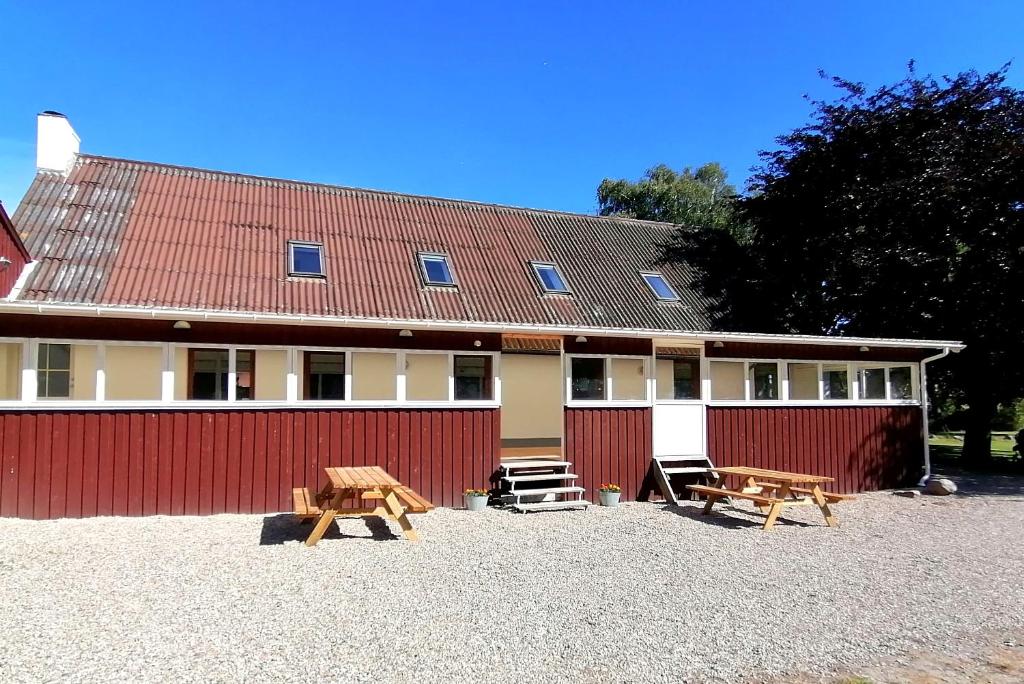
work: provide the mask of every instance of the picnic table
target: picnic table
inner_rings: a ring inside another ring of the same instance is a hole
[[[705,495],[708,499],[701,514],[708,515],[717,501],[721,499],[743,499],[752,501],[763,512],[767,509],[767,517],[762,527],[770,531],[784,507],[804,505],[818,505],[829,527],[837,527],[838,522],[827,505],[854,498],[853,496],[823,491],[822,483],[832,482],[834,478],[749,467],[716,467],[717,478],[712,485],[687,485],[688,489]],[[726,480],[731,476],[737,478],[737,483],[732,487],[726,487]]]
[[[430,502],[377,466],[358,467],[332,467],[324,468],[330,481],[315,495],[309,488],[293,488],[293,500],[296,516],[305,521],[318,520],[305,543],[312,547],[319,541],[336,516],[378,517],[389,518],[398,522],[405,537],[411,541],[418,541],[419,537],[408,518],[408,513],[425,513],[435,508]],[[379,506],[366,506],[369,501],[379,501]],[[354,505],[345,504],[354,500]]]

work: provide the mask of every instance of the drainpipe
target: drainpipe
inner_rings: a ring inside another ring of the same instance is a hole
[[[929,404],[928,397],[927,374],[926,365],[930,362],[946,357],[951,351],[950,347],[945,347],[942,352],[924,359],[920,363],[920,382],[922,401],[922,431],[924,447],[924,461],[925,471],[923,476],[918,483],[918,486],[923,486],[931,476],[931,469],[929,439],[928,412]]]

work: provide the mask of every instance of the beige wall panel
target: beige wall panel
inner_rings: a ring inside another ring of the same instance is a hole
[[[734,362],[712,361],[710,364],[711,398],[715,400],[741,400],[745,398],[745,389],[744,366],[743,362]]]
[[[12,400],[20,398],[21,352],[21,343],[2,343],[0,347],[0,400]]]
[[[644,371],[644,363],[642,359],[613,358],[611,360],[612,394],[612,400],[646,400],[646,379]]]
[[[788,368],[789,376],[789,399],[818,400],[818,369],[817,364],[791,363]]]
[[[396,354],[375,352],[355,352],[351,354],[352,360],[352,398],[356,400],[393,400],[397,399],[396,378]]]
[[[408,400],[423,401],[433,400],[444,401],[448,399],[448,356],[444,354],[416,354],[408,353],[406,357],[406,392]]]
[[[95,400],[96,376],[96,364],[97,348],[93,345],[72,345],[72,400]]]
[[[106,385],[105,396],[107,400],[159,400],[161,396],[161,379],[163,355],[161,347],[139,346],[117,346],[107,345],[105,353],[105,365]]]
[[[562,434],[563,411],[562,400],[562,384],[563,380],[560,357],[552,355],[533,355],[503,354],[501,358],[501,439],[560,439]]]
[[[674,367],[672,359],[657,359],[655,368],[656,382],[656,398],[659,400],[674,400]]]
[[[188,398],[187,392],[188,386],[188,349],[185,347],[176,347],[174,362],[175,377],[174,400],[184,400]]]
[[[287,350],[255,350],[255,400],[285,400],[287,395],[287,373],[288,367]]]

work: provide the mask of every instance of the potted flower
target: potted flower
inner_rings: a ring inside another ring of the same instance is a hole
[[[621,487],[613,483],[602,483],[599,487],[599,491],[600,505],[608,507],[617,507],[621,494]]]
[[[464,503],[466,508],[471,511],[481,511],[485,509],[488,501],[488,491],[483,489],[475,489],[471,488],[464,491]]]

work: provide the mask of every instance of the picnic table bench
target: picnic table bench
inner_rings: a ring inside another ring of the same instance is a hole
[[[324,468],[330,481],[317,494],[308,488],[293,488],[293,502],[295,515],[302,521],[318,520],[305,544],[312,547],[320,540],[336,516],[385,517],[397,521],[406,538],[417,542],[419,538],[408,518],[408,513],[425,513],[434,509],[433,504],[410,488],[402,484],[377,465],[361,467],[334,467]],[[345,502],[355,500],[355,506],[346,506]],[[380,503],[371,507],[365,503],[371,501]]]
[[[827,492],[821,489],[821,483],[832,482],[834,478],[749,467],[716,467],[718,477],[712,485],[686,485],[690,490],[704,495],[708,498],[701,514],[706,515],[710,513],[715,503],[721,499],[737,499],[750,500],[763,512],[767,509],[767,517],[763,526],[763,530],[771,530],[783,508],[801,505],[818,505],[829,527],[839,526],[829,507],[828,503],[836,503],[854,498],[850,495]],[[740,478],[737,486],[726,487],[726,479],[731,476]]]

